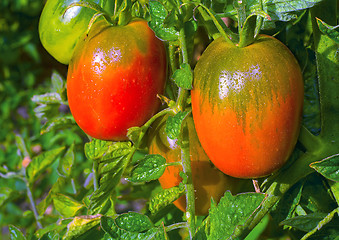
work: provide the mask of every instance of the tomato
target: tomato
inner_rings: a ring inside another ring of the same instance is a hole
[[[67,65],[71,58],[76,44],[85,31],[87,31],[88,25],[92,17],[96,12],[93,10],[88,8],[77,6],[71,8],[65,13],[66,8],[71,4],[75,2],[79,2],[79,0],[48,0],[45,5],[41,14],[39,24],[39,33],[41,42],[45,49],[58,61]],[[101,4],[101,0],[89,0],[89,2],[93,2],[97,4]]]
[[[112,26],[103,20],[93,24],[87,38],[78,42],[72,59],[69,65],[67,80],[67,93],[70,109],[76,122],[85,133],[97,139],[118,141],[127,139],[127,128],[144,124],[158,109],[161,101],[156,97],[163,92],[166,78],[167,63],[164,43],[157,38],[144,20],[134,21],[125,26]]]
[[[209,45],[199,60],[194,70],[194,85],[191,93],[193,117],[199,139],[204,149],[211,160],[222,172],[231,176],[241,178],[255,178],[268,175],[281,167],[288,159],[296,143],[299,132],[302,113],[303,97],[303,83],[302,74],[297,61],[288,48],[275,38],[264,35],[260,35],[255,42],[243,49],[226,42],[223,38],[218,38]]]
[[[237,193],[244,182],[242,180],[230,177],[224,174],[213,166],[201,145],[196,134],[192,117],[187,117],[189,144],[192,172],[192,177],[195,190],[196,203],[196,215],[207,215],[210,207],[211,198],[218,202],[223,195],[225,191],[230,190],[233,194]],[[166,122],[165,118],[152,129],[157,134],[151,136],[149,151],[150,154],[159,154],[166,158],[167,162],[172,162],[181,161],[181,150],[176,141],[168,138],[165,129]],[[178,174],[183,170],[181,165],[168,166],[163,174],[159,179],[160,184],[164,189],[173,187],[178,185],[183,180]],[[175,206],[184,212],[186,208],[186,201],[185,196],[182,196],[174,202]]]

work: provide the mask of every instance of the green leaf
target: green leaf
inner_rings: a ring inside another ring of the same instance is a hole
[[[323,21],[317,18],[316,18],[319,29],[322,33],[326,35],[336,43],[339,44],[339,32],[336,30],[339,29],[339,25],[335,26],[331,26],[326,23]]]
[[[239,227],[244,224],[249,217],[260,207],[265,197],[265,194],[257,193],[250,193],[240,194],[233,196],[228,190],[220,201],[218,206],[211,204],[210,213],[210,234],[207,239],[224,239],[231,238],[232,234],[234,233],[234,229]]]
[[[257,19],[256,15],[250,15],[245,21],[243,27],[241,28],[240,35],[239,47],[245,47],[249,45],[254,42],[255,33],[256,19]]]
[[[177,187],[167,188],[169,189],[164,189],[159,193],[154,196],[151,200],[149,204],[149,209],[153,215],[154,214],[158,212],[158,211],[167,206],[179,198],[184,192],[185,191],[184,188],[179,187],[175,186]]]
[[[148,155],[138,163],[137,167],[134,168],[132,172],[130,177],[128,179],[129,181],[137,183],[138,182],[148,182],[160,178],[164,172],[166,168],[166,159],[160,155]]]
[[[58,93],[60,95],[62,95],[63,91],[65,90],[64,85],[65,80],[64,79],[58,72],[54,70],[51,77],[52,87],[52,91]]]
[[[122,214],[118,216],[115,220],[116,225],[120,228],[126,231],[133,232],[138,232],[138,233],[146,231],[152,228],[154,226],[153,225],[150,219],[145,215],[138,213],[134,212],[130,212],[128,213]]]
[[[166,125],[165,130],[169,138],[174,140],[178,138],[180,134],[181,130],[182,123],[184,119],[188,114],[188,112],[180,112],[173,116],[169,116],[166,122]]]
[[[298,216],[293,218],[287,219],[281,222],[280,225],[286,225],[297,229],[306,232],[308,232],[315,228],[319,223],[322,219],[323,219],[328,215],[325,213],[313,213],[303,216]]]
[[[43,126],[40,133],[43,134],[61,129],[69,128],[70,127],[76,125],[76,124],[73,117],[71,116],[67,116],[65,117],[60,117],[47,121]]]
[[[165,27],[165,20],[169,14],[169,12],[163,4],[158,1],[151,0],[150,2],[149,0],[149,6],[151,18],[151,20],[149,23],[150,28],[154,31],[157,37],[165,41],[174,41],[178,39],[178,35],[179,35],[178,31],[173,27]]]
[[[72,199],[68,196],[64,195],[60,193],[57,193],[53,194],[53,203],[56,210],[65,218],[69,218],[75,216],[83,207],[84,209],[84,205]]]
[[[177,85],[182,88],[189,90],[192,89],[193,76],[190,65],[186,63],[183,63],[180,65],[180,69],[177,69],[174,73],[172,77]]]
[[[310,166],[325,177],[333,181],[335,181],[339,182],[339,154],[334,154],[336,155],[333,155],[320,161],[312,163]]]
[[[98,226],[100,222],[101,216],[102,215],[91,215],[89,216],[85,216],[75,217],[72,222],[70,222],[67,226],[67,231],[64,237],[63,236],[63,240],[70,240],[77,239],[83,234]]]
[[[142,222],[146,220],[147,228],[150,229],[145,232],[141,232],[127,231],[123,228],[118,227],[117,222],[122,215],[119,216],[115,219],[110,218],[103,216],[101,219],[101,226],[104,231],[111,237],[110,239],[122,240],[141,239],[139,240],[148,239],[158,239],[156,240],[168,239],[164,236],[166,235],[163,226],[149,228],[149,224],[153,225],[145,215],[131,213],[132,215],[125,219],[126,221],[124,225],[129,227],[133,228],[134,221],[140,218]]]
[[[54,183],[52,187],[48,193],[48,195],[38,204],[37,208],[39,215],[43,215],[45,212],[48,206],[52,203],[53,199],[52,200],[54,193],[59,193],[65,184],[65,178],[61,177],[59,177],[56,182],[57,183]]]
[[[12,240],[26,240],[26,238],[23,234],[20,229],[12,225],[9,226],[10,238]]]
[[[39,155],[33,158],[26,170],[26,176],[29,182],[29,183],[33,183],[45,169],[52,165],[57,159],[62,152],[64,151],[65,147],[61,147],[56,149],[50,150]]]
[[[74,142],[68,149],[64,156],[60,159],[59,164],[57,169],[59,175],[66,178],[70,176],[73,165],[75,160],[74,147]]]
[[[92,195],[90,199],[90,206],[89,206],[91,214],[98,214],[96,213],[106,214],[101,210],[108,210],[102,207],[106,205],[107,200],[115,190],[116,185],[119,183],[121,178],[135,151],[130,142],[117,142],[103,141],[95,139],[89,143],[85,143],[85,153],[87,157],[91,160],[96,162],[98,166],[98,177],[99,187]]]
[[[59,235],[60,237],[59,233],[63,233],[62,232],[65,228],[66,230],[67,224],[71,222],[72,221],[68,219],[66,220],[62,220],[48,225],[41,229],[39,229],[35,232],[35,236],[40,239],[53,240],[60,240]]]
[[[32,101],[36,103],[43,104],[61,104],[63,102],[61,97],[59,93],[46,93],[42,95],[35,95],[32,97]]]

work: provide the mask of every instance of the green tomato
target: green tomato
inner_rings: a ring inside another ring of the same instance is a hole
[[[42,45],[57,61],[67,65],[72,57],[75,46],[82,35],[87,31],[88,25],[91,19],[96,12],[93,10],[85,7],[75,6],[69,9],[65,12],[66,8],[71,4],[75,2],[79,2],[79,0],[47,0],[40,17],[39,28],[39,33]],[[102,0],[87,0],[93,2],[99,5],[101,4]]]

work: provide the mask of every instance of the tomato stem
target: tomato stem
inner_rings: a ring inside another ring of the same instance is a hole
[[[313,151],[320,148],[322,140],[318,137],[312,134],[306,127],[302,125],[300,130],[299,139],[298,139],[301,144],[309,151]]]
[[[27,179],[26,178],[24,179],[26,186],[27,192],[27,196],[28,196],[33,213],[36,221],[37,227],[40,229],[44,228],[43,227],[39,220],[39,215],[37,211],[37,210],[33,196],[30,186],[30,185]]]

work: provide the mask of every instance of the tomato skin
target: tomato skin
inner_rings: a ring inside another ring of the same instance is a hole
[[[220,38],[211,43],[202,55],[194,70],[194,85],[191,93],[192,99],[192,109],[194,121],[200,142],[213,163],[224,173],[237,178],[254,178],[266,176],[278,169],[287,161],[296,143],[299,132],[302,113],[303,97],[303,85],[302,74],[297,61],[288,48],[276,39],[262,34],[253,44],[243,48],[239,48]]]
[[[79,42],[76,47],[74,54],[69,66],[67,80],[67,92],[70,109],[76,122],[85,133],[97,139],[118,141],[127,140],[127,129],[134,126],[141,126],[159,109],[160,101],[156,95],[162,93],[165,85],[167,64],[164,44],[157,38],[148,26],[146,21],[140,20],[132,22],[125,26],[111,26],[103,20],[95,23],[86,39]]]
[[[218,202],[227,190],[231,191],[233,194],[237,193],[244,184],[244,181],[226,175],[213,166],[208,157],[201,146],[196,133],[192,116],[187,118],[189,142],[193,184],[194,184],[196,201],[196,215],[207,215],[210,207],[211,198]],[[173,140],[168,137],[165,131],[166,117],[152,129],[156,134],[151,137],[149,148],[149,154],[159,154],[166,158],[166,162],[174,162],[181,161],[181,150],[176,140]],[[163,174],[159,179],[161,186],[165,189],[178,186],[182,179],[179,174],[182,170],[182,165],[168,166]],[[185,196],[182,196],[174,202],[175,206],[184,212],[186,208],[186,201]]]
[[[71,8],[65,12],[66,8],[71,4],[75,2],[79,2],[79,0],[48,0],[45,5],[41,14],[39,24],[39,34],[41,42],[45,49],[59,62],[67,65],[71,58],[76,44],[80,38],[87,30],[89,22],[96,12],[93,10],[88,8],[77,6]],[[97,4],[101,4],[101,0],[88,0]]]

